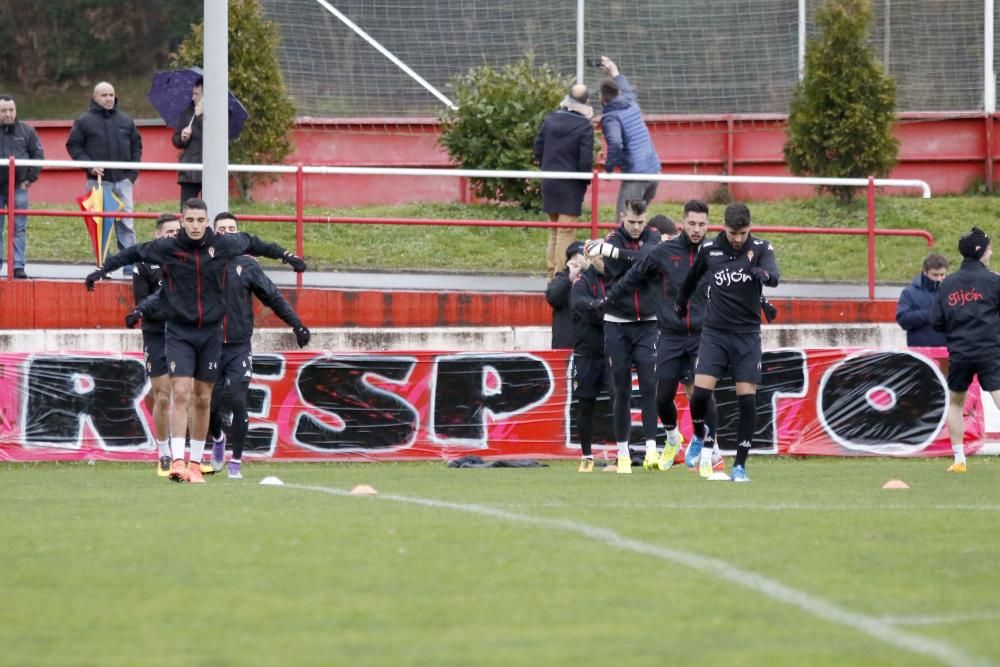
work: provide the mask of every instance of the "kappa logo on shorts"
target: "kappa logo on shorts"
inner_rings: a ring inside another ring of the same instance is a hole
[[[236,267],[236,272],[238,276],[242,274],[243,268],[242,266],[238,265]]]
[[[175,372],[176,368],[176,363],[175,361],[171,361],[170,364],[170,370],[172,373]]]

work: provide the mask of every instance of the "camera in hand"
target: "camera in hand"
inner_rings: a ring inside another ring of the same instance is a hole
[[[602,60],[599,56],[598,58],[588,58],[585,60],[587,67],[593,67],[598,68],[602,67]]]

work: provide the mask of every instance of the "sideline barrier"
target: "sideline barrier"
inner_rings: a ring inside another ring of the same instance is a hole
[[[255,353],[247,457],[272,460],[329,461],[448,459],[464,456],[559,458],[578,456],[568,352],[564,351],[513,352]],[[944,350],[877,350],[846,348],[791,348],[765,351],[762,366],[764,377],[758,393],[758,427],[752,447],[755,454],[857,456],[861,455],[934,456],[951,454],[944,423],[947,400]],[[40,353],[0,355],[0,461],[74,460],[152,460],[154,453],[150,416],[144,402],[149,389],[140,354]],[[719,441],[724,451],[735,445],[735,393],[732,384],[721,383],[717,393],[720,419]],[[982,449],[984,416],[978,385],[972,385],[966,407],[966,452],[972,454]],[[608,400],[600,400],[594,440],[606,442],[611,434]],[[690,434],[686,403],[678,394],[682,430]],[[637,413],[633,414],[633,442],[642,442]]]

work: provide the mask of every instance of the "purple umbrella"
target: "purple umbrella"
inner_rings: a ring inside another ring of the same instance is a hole
[[[197,66],[184,69],[158,72],[154,73],[151,88],[147,97],[168,126],[179,129],[181,125],[180,119],[185,110],[190,106],[192,100],[191,93],[195,84],[203,80],[204,74],[202,69]],[[244,106],[232,93],[228,91],[228,114],[229,140],[238,138],[248,114]]]

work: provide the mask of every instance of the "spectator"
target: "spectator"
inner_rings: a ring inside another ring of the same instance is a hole
[[[591,473],[594,468],[592,448],[597,398],[603,390],[608,397],[613,396],[610,364],[604,352],[604,328],[602,303],[606,293],[603,262],[601,257],[594,257],[572,285],[570,300],[573,312],[573,387],[572,398],[577,401],[576,417],[581,449],[581,460],[578,471],[582,473]]]
[[[178,162],[190,164],[202,164],[203,100],[203,81],[199,80],[193,87],[191,103],[181,116],[180,128],[174,131],[172,142],[175,147],[182,150]],[[180,198],[181,208],[188,199],[200,196],[202,187],[202,171],[178,171],[177,181],[180,186]]]
[[[16,104],[14,98],[8,95],[0,95],[0,157],[5,159],[11,156],[17,159],[44,159],[43,149],[35,131],[31,126],[16,120]],[[28,279],[25,268],[27,215],[15,215],[13,277],[19,279]],[[15,170],[15,183],[14,206],[18,209],[27,209],[29,205],[28,189],[39,178],[40,168],[19,166]],[[0,175],[0,204],[5,210],[8,205],[9,185],[9,168],[3,164]],[[7,223],[6,216],[0,215],[0,257],[5,257],[6,246],[3,241]]]
[[[622,174],[659,174],[661,165],[648,130],[643,119],[634,91],[615,63],[606,56],[601,57],[602,66],[609,77],[603,80],[600,87],[602,104],[601,124],[607,144],[606,171],[610,173],[620,166]],[[642,199],[648,205],[656,195],[659,181],[625,181],[621,183],[616,206],[616,219],[620,218],[626,200]]]
[[[915,277],[909,286],[904,289],[899,298],[896,314],[896,321],[907,333],[907,345],[911,347],[937,347],[947,345],[944,333],[934,330],[930,323],[930,312],[932,303],[936,298],[938,289],[948,273],[949,262],[944,256],[935,253],[927,256],[923,261],[922,273]]]
[[[67,150],[74,161],[90,161],[140,162],[142,155],[142,140],[132,118],[118,109],[118,102],[113,86],[107,82],[101,82],[95,86],[88,110],[75,120],[66,143]],[[86,169],[88,189],[96,187],[99,178],[103,179],[105,187],[109,187],[122,202],[127,212],[133,211],[132,186],[138,176],[138,170],[106,169],[99,167]],[[121,218],[115,220],[115,231],[119,252],[135,244],[134,224],[132,218]],[[124,276],[131,277],[132,264],[123,267]]]
[[[546,115],[534,144],[534,158],[543,171],[580,172],[591,172],[593,163],[594,131],[591,122],[594,110],[587,103],[589,95],[586,86],[576,83],[562,101],[558,110]],[[542,179],[541,186],[543,209],[547,214],[550,222],[577,222],[581,213],[583,199],[589,184],[587,180],[570,180]],[[575,230],[568,228],[555,228],[550,230],[547,252],[547,264],[549,279],[553,278],[558,270],[560,255],[559,250],[565,248],[574,238]]]
[[[546,289],[546,300],[553,309],[551,349],[569,349],[574,347],[573,318],[570,300],[570,295],[573,283],[583,270],[589,266],[589,262],[584,254],[584,242],[576,240],[570,243],[565,250],[565,269],[555,274]]]

